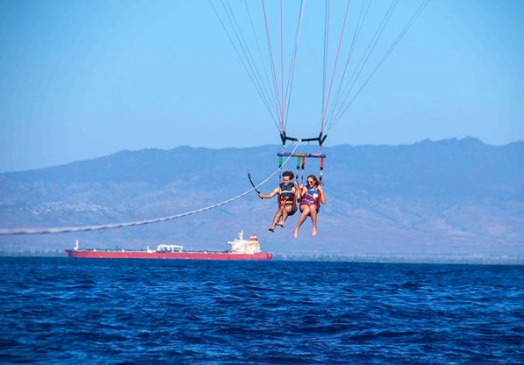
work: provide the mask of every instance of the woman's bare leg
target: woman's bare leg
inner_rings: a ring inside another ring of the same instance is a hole
[[[317,227],[318,209],[316,205],[312,205],[311,207],[310,205],[310,215],[312,222],[313,227],[312,231],[312,235],[315,236],[317,235]]]
[[[298,233],[301,226],[307,218],[310,212],[309,206],[304,205],[302,213],[298,220],[297,225],[294,231],[294,237],[297,238],[298,238]]]

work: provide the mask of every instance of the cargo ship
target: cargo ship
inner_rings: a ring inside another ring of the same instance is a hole
[[[257,236],[251,235],[249,240],[244,239],[244,232],[241,231],[238,238],[228,242],[231,246],[230,251],[185,251],[183,246],[171,244],[161,244],[154,250],[148,248],[145,250],[130,250],[120,249],[116,250],[94,249],[80,249],[79,241],[77,240],[73,249],[64,250],[69,257],[78,258],[121,259],[176,259],[199,260],[271,260],[273,257],[272,253],[261,251],[259,242]]]

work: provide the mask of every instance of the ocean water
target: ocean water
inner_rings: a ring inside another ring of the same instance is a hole
[[[524,364],[524,266],[511,266],[372,264],[316,262],[219,262],[140,260],[85,260],[65,258],[0,258],[0,363],[5,364],[430,364]]]

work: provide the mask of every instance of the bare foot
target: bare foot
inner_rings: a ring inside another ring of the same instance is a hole
[[[281,221],[277,223],[277,225],[283,228],[284,226],[284,222]]]
[[[312,236],[316,236],[317,234],[317,229],[315,228],[313,228],[312,232]]]
[[[274,228],[271,227],[267,229],[271,232],[274,232]]]
[[[295,230],[293,235],[296,240],[298,237],[298,232],[299,231]]]

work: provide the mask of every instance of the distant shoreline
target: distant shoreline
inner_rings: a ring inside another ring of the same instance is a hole
[[[303,261],[326,262],[342,262],[365,263],[404,264],[455,264],[459,265],[463,264],[480,265],[524,265],[524,257],[488,257],[448,256],[418,256],[414,257],[398,255],[393,256],[381,255],[351,255],[329,254],[284,254],[274,253],[274,261]],[[67,257],[64,251],[0,251],[0,257],[16,257],[20,258],[37,257],[45,258],[46,257]]]

